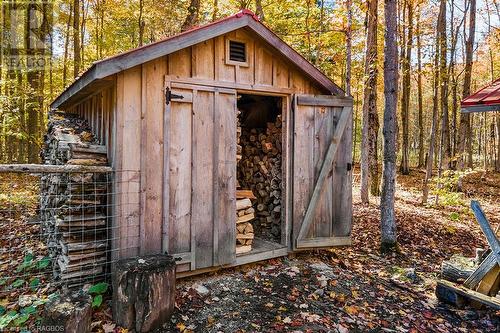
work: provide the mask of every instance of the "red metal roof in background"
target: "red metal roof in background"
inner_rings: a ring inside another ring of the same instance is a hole
[[[461,105],[462,107],[479,106],[483,106],[500,104],[500,77],[490,84],[482,88],[476,92],[462,100]]]

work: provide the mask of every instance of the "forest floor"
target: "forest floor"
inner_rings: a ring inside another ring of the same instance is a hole
[[[454,181],[448,181],[440,192],[439,206],[435,204],[435,197],[431,196],[427,206],[420,205],[421,188],[424,172],[414,169],[408,176],[397,176],[396,209],[400,253],[382,256],[379,252],[379,215],[378,198],[373,198],[368,206],[360,203],[358,177],[354,177],[352,247],[310,251],[285,257],[179,280],[177,285],[176,310],[170,322],[166,323],[162,332],[443,332],[500,332],[500,312],[468,308],[458,309],[438,302],[434,294],[435,282],[439,275],[441,262],[456,253],[472,257],[476,247],[483,247],[487,244],[469,208],[470,198],[479,200],[494,229],[500,222],[500,173],[471,172],[463,180],[463,192],[453,191]],[[0,237],[2,248],[0,255],[0,327],[17,327],[38,322],[42,313],[42,306],[54,289],[50,280],[46,249],[39,236],[39,227],[29,223],[30,216],[35,215],[37,204],[36,180],[19,179],[0,180]],[[127,332],[112,323],[109,298],[93,315],[93,332]],[[1,193],[15,193],[7,197]],[[26,297],[37,299],[26,302]],[[26,304],[21,306],[21,297]]]
[[[485,240],[468,206],[471,198],[479,199],[493,227],[500,223],[500,208],[497,203],[500,196],[500,174],[475,172],[466,175],[463,185],[463,193],[440,194],[440,205],[435,205],[435,197],[430,197],[431,204],[424,207],[420,203],[421,190],[424,173],[413,169],[409,176],[398,176],[396,207],[400,253],[386,256],[379,254],[379,210],[377,198],[372,198],[370,205],[360,204],[359,187],[355,187],[353,201],[353,243],[352,247],[304,252],[297,255],[180,280],[177,287],[176,310],[170,323],[166,323],[164,332],[459,332],[498,332],[500,328],[500,313],[489,310],[459,309],[438,302],[434,294],[435,282],[439,275],[441,262],[455,253],[473,257],[475,248],[485,246]]]

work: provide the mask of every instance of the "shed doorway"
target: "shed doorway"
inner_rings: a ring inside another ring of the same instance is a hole
[[[283,207],[284,179],[283,168],[285,153],[283,142],[283,97],[248,94],[240,93],[237,97],[237,172],[236,193],[237,197],[236,210],[237,217],[236,236],[236,254],[240,256],[246,254],[255,254],[284,247],[281,233],[284,229]]]

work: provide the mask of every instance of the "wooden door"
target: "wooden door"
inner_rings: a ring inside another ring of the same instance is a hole
[[[297,95],[294,99],[293,117],[294,121],[293,164],[293,249],[346,245],[350,244],[350,236],[352,213],[352,189],[351,185],[352,147],[352,98],[323,95]]]
[[[182,260],[178,262],[178,271],[193,270],[232,263],[236,260],[235,249],[236,219],[235,197],[236,165],[236,90],[197,85],[167,82],[166,87],[171,98],[166,107],[165,155],[167,167],[164,176],[165,189],[164,198],[164,249]]]

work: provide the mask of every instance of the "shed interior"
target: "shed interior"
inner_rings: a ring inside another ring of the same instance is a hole
[[[283,135],[283,116],[282,111],[283,97],[246,94],[238,94],[237,105],[238,110],[237,139],[237,191],[238,195],[237,210],[237,253],[241,254],[251,251],[256,252],[258,248],[270,243],[278,244],[282,243],[281,237],[284,220],[281,213],[282,209],[283,187],[283,159],[286,152],[282,149]]]

